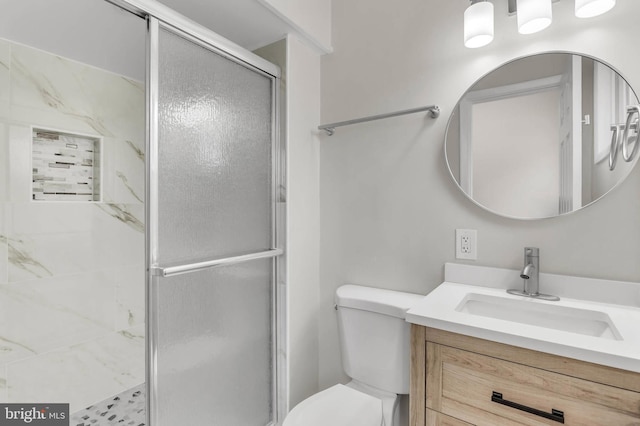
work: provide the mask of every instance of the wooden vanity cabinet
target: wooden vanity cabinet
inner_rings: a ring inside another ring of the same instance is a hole
[[[410,426],[523,425],[600,425],[607,426],[640,425],[640,374],[457,334],[416,325],[411,325],[411,363]]]

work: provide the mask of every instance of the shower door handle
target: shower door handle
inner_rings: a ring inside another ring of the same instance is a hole
[[[150,271],[152,275],[164,277],[168,277],[191,272],[240,263],[252,260],[276,257],[283,254],[283,249],[269,249],[269,250],[248,254],[229,257],[216,259],[184,265],[164,267],[156,266],[151,267]]]

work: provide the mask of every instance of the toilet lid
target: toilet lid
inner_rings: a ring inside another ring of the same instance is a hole
[[[285,419],[283,426],[382,426],[382,400],[343,385],[339,384],[314,395],[303,401],[294,408]]]

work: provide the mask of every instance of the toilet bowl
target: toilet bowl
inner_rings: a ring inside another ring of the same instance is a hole
[[[338,426],[383,426],[382,401],[379,399],[341,384],[337,384],[304,400],[291,411],[284,421],[283,426],[323,426],[327,425]]]
[[[311,396],[297,405],[285,418],[283,426],[398,426],[398,395],[409,393],[409,375],[410,349],[409,324],[404,321],[406,311],[425,296],[414,294],[353,285],[343,285],[336,292],[336,305],[343,369],[352,380],[345,385],[338,384]]]

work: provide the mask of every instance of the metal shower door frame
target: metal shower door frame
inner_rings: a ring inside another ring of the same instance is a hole
[[[200,270],[238,263],[255,259],[273,258],[271,322],[272,357],[272,402],[273,424],[284,414],[280,412],[286,404],[282,404],[281,392],[286,393],[286,369],[278,355],[286,347],[286,337],[277,333],[285,329],[285,308],[280,302],[286,299],[279,291],[285,274],[283,253],[285,221],[284,214],[277,208],[279,188],[285,187],[284,156],[280,139],[280,71],[278,67],[179,14],[159,3],[151,0],[104,0],[146,19],[148,24],[147,45],[146,94],[146,121],[145,160],[146,174],[145,191],[146,287],[146,347],[147,425],[156,425],[157,414],[151,409],[157,392],[152,386],[157,369],[156,334],[152,326],[155,313],[150,309],[157,301],[151,285],[154,276],[172,276],[194,270]],[[272,148],[271,152],[272,172],[271,205],[272,217],[272,249],[256,253],[207,261],[186,266],[159,266],[151,263],[157,254],[158,206],[157,170],[158,148],[158,36],[161,27],[177,34],[194,43],[271,79],[272,95]]]
[[[157,295],[153,290],[152,281],[154,276],[168,277],[179,274],[266,258],[273,258],[271,310],[272,314],[271,335],[272,346],[271,355],[273,364],[272,375],[272,402],[273,424],[276,424],[279,417],[279,407],[278,382],[280,366],[278,362],[278,346],[279,314],[281,310],[277,303],[281,299],[278,294],[280,269],[282,265],[277,258],[283,254],[283,249],[278,247],[278,229],[281,223],[277,209],[277,198],[281,175],[277,167],[281,166],[279,135],[279,69],[268,62],[273,73],[246,61],[248,56],[240,57],[214,44],[218,39],[209,37],[201,30],[195,33],[189,32],[151,16],[148,18],[147,75],[147,149],[146,164],[147,168],[146,195],[146,242],[147,270],[146,287],[147,301],[146,305],[147,385],[147,420],[151,426],[156,425],[157,413],[152,407],[157,406],[155,380],[157,372],[156,331],[152,325],[158,323],[156,313],[151,307],[157,305]],[[271,213],[272,217],[271,230],[272,249],[238,256],[213,259],[203,262],[177,266],[162,266],[155,263],[158,247],[157,237],[158,233],[158,153],[158,66],[159,52],[158,39],[160,29],[167,30],[195,44],[241,65],[271,79],[272,103],[272,141],[271,156],[272,162]]]

